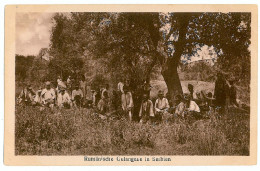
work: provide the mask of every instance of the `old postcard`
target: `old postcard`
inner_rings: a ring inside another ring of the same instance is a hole
[[[5,118],[4,161],[6,165],[252,165],[256,164],[257,150],[257,5],[10,5],[5,7]]]

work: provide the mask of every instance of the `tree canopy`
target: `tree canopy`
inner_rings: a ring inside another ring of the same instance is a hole
[[[213,47],[211,54],[217,55],[217,63],[220,70],[231,73],[237,77],[242,78],[246,78],[250,77],[250,59],[251,17],[251,13],[176,13],[171,13],[59,13],[54,16],[53,20],[54,24],[51,37],[50,54],[55,58],[50,62],[50,66],[54,69],[69,73],[73,72],[78,69],[86,72],[90,72],[92,61],[99,61],[99,64],[95,63],[95,67],[102,68],[104,73],[109,73],[113,76],[118,77],[126,76],[138,80],[148,79],[153,71],[153,67],[157,66],[161,67],[162,74],[167,85],[169,93],[173,96],[182,92],[178,75],[177,68],[180,63],[182,57],[188,60],[192,56],[199,52],[203,46]]]

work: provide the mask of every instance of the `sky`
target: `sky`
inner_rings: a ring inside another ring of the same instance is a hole
[[[38,55],[41,48],[48,48],[50,43],[50,37],[52,25],[53,25],[52,20],[54,13],[17,13],[16,16],[16,54],[25,55],[23,56],[32,55]],[[198,51],[198,54],[192,57],[191,58],[190,62],[202,59],[206,59],[210,58],[208,46],[204,46],[201,50],[202,51]],[[163,29],[170,30],[167,26]]]
[[[16,54],[25,55],[38,55],[39,52],[41,48],[46,48],[49,46],[50,40],[50,33],[52,25],[52,21],[51,19],[54,14],[55,13],[17,13],[16,16],[16,36],[15,34],[16,42]]]

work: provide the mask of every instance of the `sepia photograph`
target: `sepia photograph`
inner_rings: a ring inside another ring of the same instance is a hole
[[[252,46],[252,36],[257,35],[257,30],[252,31],[252,11],[242,10],[219,11],[183,12],[172,10],[159,10],[153,11],[123,11],[117,10],[96,12],[76,10],[61,12],[18,11],[14,12],[14,52],[7,58],[14,58],[13,72],[14,96],[9,99],[14,100],[13,113],[14,120],[13,127],[14,146],[13,157],[31,156],[84,156],[84,161],[98,161],[98,156],[114,156],[117,162],[124,161],[136,162],[149,160],[140,156],[150,156],[150,161],[161,162],[173,161],[172,156],[240,156],[249,157],[254,149],[250,149],[252,138],[252,117],[256,118],[256,105],[252,113],[252,91],[257,93],[256,78],[252,78],[252,66],[256,64],[257,75],[257,63],[252,64],[252,51],[257,54],[257,45]],[[255,133],[252,140],[256,141]]]

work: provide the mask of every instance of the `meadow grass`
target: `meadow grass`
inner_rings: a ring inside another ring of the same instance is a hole
[[[224,116],[217,113],[212,114],[209,119],[194,121],[177,119],[166,123],[156,124],[142,124],[135,122],[130,122],[123,117],[119,118],[110,117],[101,119],[92,109],[72,110],[65,110],[52,112],[48,109],[41,112],[38,108],[17,106],[15,113],[15,154],[18,155],[249,155],[249,139],[250,135],[249,118],[249,114],[234,109]]]

